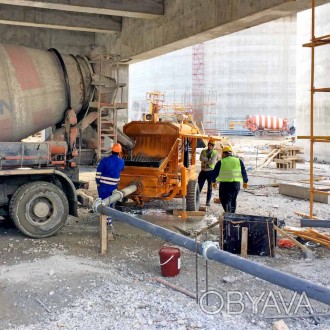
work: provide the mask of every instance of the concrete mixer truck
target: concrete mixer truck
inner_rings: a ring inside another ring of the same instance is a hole
[[[56,233],[66,222],[68,215],[77,215],[77,196],[75,188],[79,186],[76,142],[82,127],[86,127],[97,120],[98,113],[97,109],[90,111],[90,105],[98,102],[113,102],[119,83],[113,78],[100,74],[90,58],[80,56],[62,55],[55,48],[47,51],[12,45],[0,45],[0,215],[4,218],[11,218],[18,229],[27,236],[38,238],[48,237]],[[52,133],[46,142],[22,143],[22,139],[52,126]],[[130,141],[121,133],[117,140],[129,148]]]
[[[295,133],[295,129],[293,126],[289,127],[288,124],[288,119],[284,118],[284,119],[277,117],[273,116],[261,115],[250,116],[246,116],[246,121],[244,127],[248,129],[256,136],[274,134],[288,135],[289,134],[293,135]]]

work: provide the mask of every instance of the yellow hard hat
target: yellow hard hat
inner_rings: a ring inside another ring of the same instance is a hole
[[[231,153],[232,151],[231,147],[227,146],[225,146],[222,150],[223,154],[224,152]]]
[[[212,138],[210,138],[208,142],[208,144],[212,144],[215,145],[215,140]]]
[[[112,151],[117,153],[121,153],[122,152],[122,148],[120,144],[119,143],[115,143],[112,147]]]

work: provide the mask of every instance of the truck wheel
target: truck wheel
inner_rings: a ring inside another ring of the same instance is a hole
[[[261,132],[258,130],[254,132],[255,137],[256,136],[260,136]]]
[[[200,194],[198,182],[196,180],[192,180],[188,182],[187,188],[186,207],[187,211],[197,211],[199,210],[200,200]]]
[[[53,184],[43,181],[37,181],[25,184],[18,189],[16,191],[12,197],[9,206],[9,212],[12,219],[18,229],[27,236],[34,238],[42,238],[54,235],[66,222],[69,211],[69,207],[67,198],[62,190]]]

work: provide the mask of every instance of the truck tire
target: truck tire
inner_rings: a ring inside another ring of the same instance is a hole
[[[199,210],[200,200],[200,194],[198,182],[195,180],[191,180],[188,182],[187,189],[186,206],[186,210],[189,211],[197,211]]]
[[[256,136],[260,136],[261,135],[261,131],[258,130],[254,132],[255,137]]]
[[[16,190],[10,201],[9,208],[10,215],[14,223],[19,230],[26,235],[33,238],[44,238],[54,235],[66,222],[69,211],[69,207],[67,198],[63,191],[54,184],[43,181],[38,181],[25,184]]]

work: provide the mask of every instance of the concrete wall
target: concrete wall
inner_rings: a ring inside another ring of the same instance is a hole
[[[212,122],[213,128],[218,129],[227,128],[228,118],[243,118],[247,115],[260,114],[272,115],[288,118],[291,122],[295,118],[296,84],[296,17],[287,17],[204,43],[204,122]],[[138,101],[144,99],[146,91],[157,90],[164,92],[167,103],[182,102],[190,97],[192,92],[192,48],[190,47],[151,60],[130,65],[130,118],[137,118]]]
[[[297,19],[297,117],[297,126],[298,128],[297,135],[310,135],[310,95],[311,69],[311,48],[302,48],[302,44],[310,42],[311,38],[311,11],[309,10],[298,14]],[[315,93],[314,102],[314,135],[323,136],[330,136],[329,119],[330,101],[330,97],[329,93]],[[315,48],[315,88],[319,88],[330,87],[330,46],[327,45]],[[326,5],[316,8],[315,36],[318,37],[330,34],[330,23],[329,19],[330,11],[330,5]],[[314,156],[320,161],[330,161],[330,145],[327,143],[314,143]],[[310,144],[308,140],[299,140],[299,144],[303,145],[305,149],[305,158],[309,159]]]

